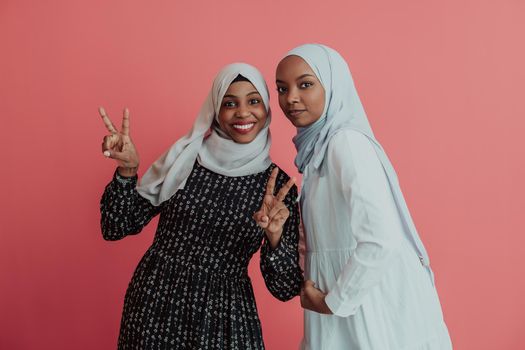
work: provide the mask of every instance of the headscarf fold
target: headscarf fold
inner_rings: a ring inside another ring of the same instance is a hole
[[[299,56],[310,66],[325,89],[325,105],[323,113],[318,121],[309,126],[296,129],[298,133],[293,139],[297,152],[295,163],[301,173],[306,173],[303,177],[303,187],[306,183],[306,178],[309,172],[319,171],[324,160],[330,139],[341,130],[352,129],[364,134],[371,142],[386,174],[398,212],[402,220],[405,236],[419,256],[422,264],[426,266],[433,280],[433,275],[429,265],[429,258],[425,248],[418,234],[401,191],[396,172],[379,142],[375,138],[354,84],[348,65],[341,55],[336,51],[326,46],[318,44],[306,44],[293,49],[287,53],[286,57],[292,55]],[[302,190],[307,190],[304,186]]]
[[[267,169],[271,163],[269,152],[271,141],[269,126],[271,119],[268,88],[261,73],[253,66],[243,63],[235,63],[226,66],[219,72],[214,81],[211,90],[201,108],[191,130],[176,142],[160,157],[153,163],[143,176],[137,189],[140,195],[149,200],[153,205],[157,206],[172,197],[178,190],[183,188],[196,160],[203,166],[214,172],[227,176],[244,176],[261,172]],[[245,144],[236,143],[219,129],[218,116],[223,98],[231,83],[238,75],[242,75],[252,83],[262,97],[268,116],[264,126],[252,142]]]

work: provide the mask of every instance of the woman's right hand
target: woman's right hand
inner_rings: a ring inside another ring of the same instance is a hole
[[[122,126],[120,131],[117,130],[103,108],[99,106],[99,113],[107,129],[111,134],[104,137],[102,145],[102,151],[105,156],[116,160],[119,174],[126,177],[131,177],[137,174],[139,163],[139,156],[129,134],[129,110],[125,107],[123,114]]]

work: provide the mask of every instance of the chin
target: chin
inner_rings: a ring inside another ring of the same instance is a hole
[[[255,139],[253,138],[232,138],[235,143],[242,144],[246,144],[250,143]]]
[[[304,121],[298,120],[294,120],[296,121],[292,121],[292,124],[296,127],[305,127],[309,125],[310,125],[310,124]]]
[[[287,117],[287,118],[290,122],[290,123],[296,127],[300,127],[300,121],[298,120],[294,120]]]

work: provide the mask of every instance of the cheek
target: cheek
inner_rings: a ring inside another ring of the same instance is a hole
[[[264,106],[261,106],[263,107],[257,109],[257,114],[256,114],[258,119],[263,123],[260,124],[264,124],[267,118],[267,114],[266,110]]]
[[[219,111],[217,118],[218,119],[220,123],[224,120],[225,116],[224,115],[225,113],[223,108],[222,107]]]
[[[320,117],[323,111],[324,111],[325,101],[324,91],[320,89],[313,92],[310,97],[310,103],[312,108],[316,113]]]
[[[226,125],[229,119],[228,111],[226,110],[222,110],[221,108],[221,112],[220,110],[218,117],[219,124],[221,127],[222,128]]]

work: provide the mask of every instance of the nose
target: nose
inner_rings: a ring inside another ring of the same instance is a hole
[[[236,116],[240,118],[245,118],[250,116],[251,114],[250,108],[246,105],[244,104],[240,104],[236,112]]]
[[[300,99],[299,96],[297,89],[293,88],[292,88],[288,90],[288,94],[286,95],[286,99],[287,103],[291,105],[291,104],[298,103]]]

